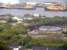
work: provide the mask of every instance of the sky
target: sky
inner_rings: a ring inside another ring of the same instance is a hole
[[[20,2],[28,2],[26,1],[30,2],[28,1],[37,2],[45,2],[49,1],[49,2],[53,1],[56,2],[54,1],[62,2],[66,2],[67,0],[23,0]],[[0,0],[0,2],[7,3],[19,3],[20,0]]]
[[[0,0],[0,2],[5,3],[18,3],[18,0]]]

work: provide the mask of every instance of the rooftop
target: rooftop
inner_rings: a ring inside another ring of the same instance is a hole
[[[61,27],[51,26],[33,26],[32,28],[31,26],[31,31],[36,29],[44,31],[48,31],[52,32],[61,31],[63,29]]]
[[[39,30],[50,31],[60,31],[62,28],[54,26],[41,26],[40,25]]]

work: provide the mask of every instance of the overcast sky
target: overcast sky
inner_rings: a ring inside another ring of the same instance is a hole
[[[66,2],[67,0],[23,0],[20,2],[31,2],[29,1],[34,2]],[[21,0],[0,0],[0,2],[7,3],[17,3]]]
[[[18,0],[0,0],[0,2],[7,3],[18,3]]]

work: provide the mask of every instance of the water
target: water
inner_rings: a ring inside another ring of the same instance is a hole
[[[36,8],[36,10],[30,10],[18,9],[0,9],[0,14],[5,14],[9,13],[14,15],[18,15],[23,16],[25,14],[31,14],[36,13],[44,15],[48,17],[59,16],[67,16],[67,11],[63,12],[65,11],[61,12],[63,11],[46,11],[42,8]],[[67,0],[21,0],[23,1],[19,0],[22,2],[58,2],[63,3],[67,2]]]
[[[18,9],[0,9],[0,14],[8,14],[9,13],[15,15],[23,16],[25,14],[31,14],[36,13],[44,15],[48,17],[59,16],[67,16],[67,12],[65,11],[66,12],[58,11],[46,11],[42,8],[38,8],[35,10],[30,10]]]

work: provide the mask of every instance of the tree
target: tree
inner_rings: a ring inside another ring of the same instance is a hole
[[[19,45],[21,41],[22,45],[23,43],[23,41],[26,36],[25,36],[27,32],[26,33],[26,29],[23,25],[19,24],[15,25],[17,26],[13,26],[6,24],[1,24],[0,27],[0,43],[1,45],[0,46],[4,46],[3,47],[7,46],[7,47],[11,45]]]
[[[23,43],[23,47],[24,46],[27,48],[32,48],[32,38],[31,37],[27,35],[28,36],[24,39]]]

